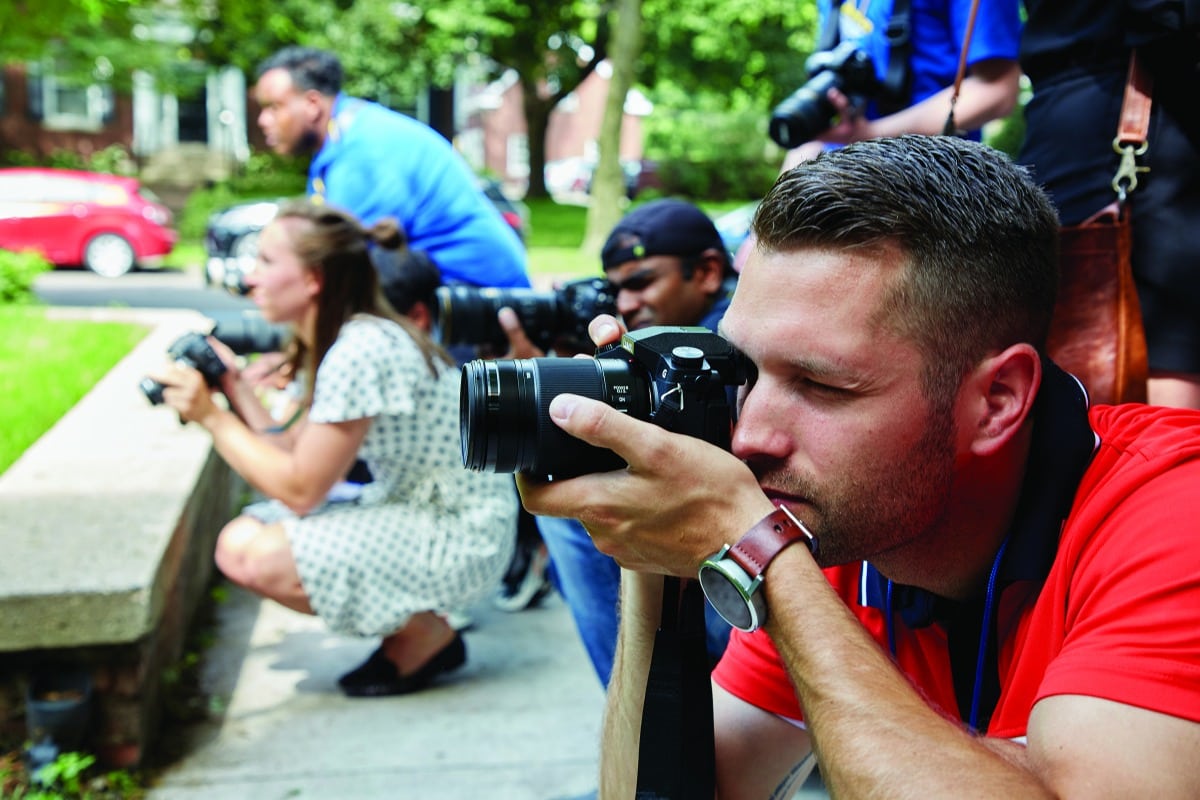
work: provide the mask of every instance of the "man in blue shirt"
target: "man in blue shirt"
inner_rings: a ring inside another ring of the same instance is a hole
[[[972,0],[817,0],[822,37],[838,42],[853,41],[871,56],[880,82],[886,80],[896,54],[908,54],[901,91],[906,92],[898,110],[883,111],[876,102],[859,108],[841,91],[831,89],[829,98],[839,113],[832,126],[813,141],[790,152],[785,169],[818,153],[824,146],[909,133],[940,134],[945,126],[962,48],[970,23]],[[1017,61],[1020,32],[1019,4],[1011,0],[980,0],[967,53],[965,76],[954,109],[956,125],[978,139],[978,130],[988,121],[1006,116],[1015,106],[1019,92],[1020,69]],[[900,49],[888,41],[889,35],[895,36],[897,17],[907,16],[908,47]],[[897,6],[905,9],[907,15],[896,15]]]
[[[257,120],[271,149],[283,154],[311,154],[307,193],[354,214],[366,225],[386,216],[398,219],[413,250],[425,251],[436,263],[446,281],[498,287],[529,287],[523,247],[518,237],[479,190],[469,166],[446,139],[425,124],[380,105],[341,93],[343,69],[335,55],[311,48],[286,47],[260,64],[254,96],[262,109]]]

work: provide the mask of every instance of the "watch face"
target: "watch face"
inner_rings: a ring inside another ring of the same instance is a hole
[[[752,631],[758,627],[758,620],[750,601],[739,584],[721,568],[730,562],[705,562],[699,572],[699,580],[703,591],[712,606],[730,625],[744,631]]]

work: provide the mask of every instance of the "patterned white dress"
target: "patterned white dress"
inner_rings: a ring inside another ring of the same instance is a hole
[[[447,365],[435,379],[416,344],[400,326],[383,319],[361,316],[348,321],[318,367],[310,422],[333,422],[370,417],[374,418],[358,454],[374,477],[355,501],[330,503],[300,518],[275,501],[246,512],[263,519],[282,519],[290,541],[302,584],[317,615],[336,632],[366,636],[388,635],[401,627],[409,616],[420,611],[465,608],[493,592],[507,566],[514,548],[517,502],[511,475],[469,472],[462,466],[459,426],[459,370]]]

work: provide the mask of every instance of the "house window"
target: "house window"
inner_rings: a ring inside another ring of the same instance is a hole
[[[507,137],[506,148],[506,164],[508,176],[514,178],[528,178],[530,171],[528,140],[527,133],[511,134]]]
[[[96,83],[85,85],[79,82],[65,80],[57,77],[54,62],[50,60],[32,67],[30,71],[30,109],[47,129],[93,131],[99,131],[111,117],[113,106],[113,95],[110,87]]]

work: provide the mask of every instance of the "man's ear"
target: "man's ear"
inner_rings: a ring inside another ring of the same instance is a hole
[[[1030,415],[1040,386],[1042,371],[1040,356],[1032,345],[1022,343],[1013,345],[1001,352],[983,360],[971,373],[968,400],[973,421],[971,450],[978,455],[991,455],[1013,439]]]
[[[306,121],[312,126],[321,122],[325,107],[329,101],[322,93],[314,89],[310,89],[305,91],[303,95]]]
[[[702,253],[697,259],[693,269],[693,279],[698,287],[706,294],[714,294],[719,291],[724,279],[724,262],[715,249],[710,248]]]

